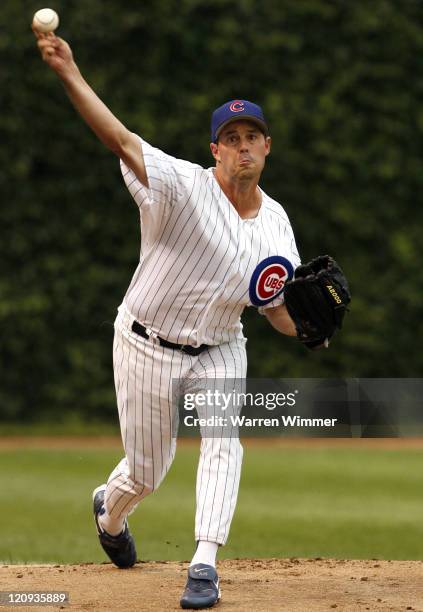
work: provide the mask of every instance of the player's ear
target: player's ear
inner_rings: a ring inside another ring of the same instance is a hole
[[[269,136],[268,135],[265,139],[265,145],[266,149],[265,153],[266,157],[270,152],[271,148],[271,137]]]
[[[212,142],[211,144],[210,142],[210,149],[213,156],[216,161],[219,161],[218,146],[216,143]]]

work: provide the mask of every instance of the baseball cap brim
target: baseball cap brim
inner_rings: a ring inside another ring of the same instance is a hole
[[[222,131],[227,125],[236,121],[248,120],[256,124],[266,137],[268,134],[268,129],[265,123],[255,116],[240,113],[239,115],[232,117],[220,125],[215,134],[217,141],[219,135]]]

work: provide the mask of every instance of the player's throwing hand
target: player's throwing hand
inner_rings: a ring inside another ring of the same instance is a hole
[[[73,57],[72,52],[68,43],[59,37],[56,36],[53,32],[45,33],[41,33],[32,25],[32,29],[37,39],[37,43],[43,60],[54,70],[58,73],[64,72],[66,68],[73,63]]]

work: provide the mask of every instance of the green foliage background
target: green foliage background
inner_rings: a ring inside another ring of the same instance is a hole
[[[60,35],[69,41],[84,76],[127,127],[168,152],[206,165],[213,165],[208,148],[210,111],[227,99],[240,97],[256,101],[264,107],[273,136],[273,148],[261,186],[284,205],[292,221],[303,260],[328,251],[341,263],[350,280],[354,301],[343,332],[336,338],[328,352],[308,353],[292,339],[279,337],[255,311],[245,313],[245,326],[249,340],[250,376],[374,376],[419,377],[423,366],[421,300],[423,289],[420,232],[423,225],[421,153],[423,122],[423,6],[420,0],[293,0],[256,2],[251,0],[164,0],[122,4],[116,0],[62,0],[50,4],[61,15]],[[38,4],[27,0],[0,4],[0,135],[1,248],[0,271],[0,413],[3,421],[63,420],[81,412],[86,420],[115,419],[111,364],[112,321],[136,265],[139,247],[138,213],[122,182],[117,160],[99,144],[72,109],[57,78],[40,60],[29,25]]]

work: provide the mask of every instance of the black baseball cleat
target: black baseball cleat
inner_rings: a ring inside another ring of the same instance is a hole
[[[185,609],[198,609],[209,608],[219,601],[220,597],[219,582],[218,576],[215,568],[209,565],[201,564],[192,565],[188,570],[188,580],[180,602],[181,607]]]
[[[104,497],[106,485],[104,484],[95,489],[93,493],[93,509],[95,522],[100,543],[103,549],[114,564],[120,568],[128,568],[133,566],[136,562],[137,556],[134,539],[130,532],[126,520],[124,530],[118,536],[112,536],[102,529],[99,523],[98,516],[105,512],[104,505]]]

